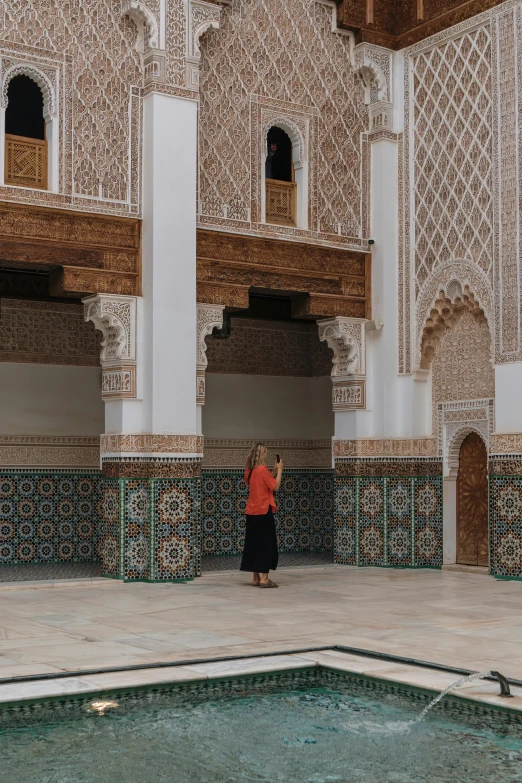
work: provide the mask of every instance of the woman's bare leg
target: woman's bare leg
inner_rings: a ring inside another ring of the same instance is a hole
[[[269,580],[269,574],[267,573],[261,573],[261,578],[260,582],[266,584]]]
[[[254,585],[258,585],[260,582],[260,576],[259,572],[253,572],[253,576],[252,583]]]

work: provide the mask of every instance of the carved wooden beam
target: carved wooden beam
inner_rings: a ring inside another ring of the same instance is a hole
[[[75,296],[98,293],[139,295],[141,223],[138,219],[130,219],[0,202],[0,265],[15,269],[50,271],[50,293],[54,296]]]
[[[274,290],[294,295],[293,313],[296,318],[314,318],[339,315],[357,317],[369,317],[371,294],[370,286],[371,256],[353,251],[209,231],[197,230],[197,284],[198,300],[242,309],[248,308],[248,292],[251,287]]]

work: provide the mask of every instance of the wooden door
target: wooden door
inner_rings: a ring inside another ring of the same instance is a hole
[[[488,494],[487,471],[487,455],[486,448],[481,438],[476,433],[470,433],[463,442],[460,450],[457,486],[457,562],[463,564],[485,566],[489,565],[488,524]]]

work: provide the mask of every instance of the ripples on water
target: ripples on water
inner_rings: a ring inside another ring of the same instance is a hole
[[[381,700],[319,689],[278,695],[269,695],[176,707],[145,705],[139,709],[114,708],[98,716],[67,723],[18,729],[0,735],[1,780],[11,783],[236,783],[329,783],[334,781],[360,783],[520,783],[522,779],[522,731],[504,736],[490,729],[473,728],[433,715],[422,723],[415,723],[420,708],[403,697],[386,696]]]

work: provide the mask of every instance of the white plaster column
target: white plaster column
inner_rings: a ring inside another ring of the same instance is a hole
[[[495,432],[500,434],[509,433],[522,433],[522,362],[517,362],[495,365]]]
[[[448,565],[456,563],[457,540],[456,542],[457,528],[456,510],[457,504],[457,476],[455,470],[455,475],[451,474],[443,478],[443,564]]]
[[[196,398],[196,255],[196,167],[197,145],[197,105],[195,101],[151,92],[144,100],[142,281],[144,301],[144,427],[147,432],[164,435],[195,435],[197,431]]]

